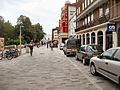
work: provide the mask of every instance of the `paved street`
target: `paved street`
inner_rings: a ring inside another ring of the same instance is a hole
[[[0,61],[0,90],[105,90],[105,89],[107,90],[107,88],[103,88],[102,86],[95,82],[95,80],[90,77],[81,70],[84,70],[80,68],[79,65],[76,64],[76,62],[73,62],[73,59],[66,57],[63,53],[63,52],[56,48],[54,48],[52,52],[50,48],[47,49],[44,45],[43,47],[37,48],[35,46],[33,56],[28,55],[30,54],[25,54],[25,53],[19,57],[12,60],[6,60]],[[108,89],[111,90],[118,90],[116,89]]]

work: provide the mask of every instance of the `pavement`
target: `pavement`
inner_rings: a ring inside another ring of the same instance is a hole
[[[34,47],[33,54],[33,56],[29,56],[31,55],[27,53],[26,54],[24,49],[24,53],[20,56],[11,60],[6,60],[0,61],[0,90],[102,90],[102,88],[100,87],[85,74],[83,73],[81,69],[76,66],[75,64],[70,61],[70,59],[65,56],[62,51],[56,48],[54,48],[52,52],[50,48],[46,48],[46,46],[45,46],[38,48]]]

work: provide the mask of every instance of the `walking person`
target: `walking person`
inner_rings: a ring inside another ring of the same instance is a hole
[[[49,45],[47,41],[47,49]]]
[[[33,41],[32,39],[29,45],[30,50],[30,54],[32,57],[33,49],[33,45],[34,47],[33,42]]]
[[[53,51],[53,47],[54,47],[53,43],[51,41],[50,48],[51,46],[51,51]]]

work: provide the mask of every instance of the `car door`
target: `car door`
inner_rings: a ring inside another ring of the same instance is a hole
[[[120,67],[120,49],[118,49],[111,60],[107,60],[108,63],[107,68],[109,72],[109,77],[113,80],[117,81],[120,74],[120,69],[119,71]]]
[[[85,46],[83,46],[85,45],[81,46],[79,51],[78,53],[78,57],[81,61],[83,56],[84,56],[85,50]]]
[[[91,58],[93,54],[93,52],[90,46],[87,46],[86,48],[86,52],[89,60],[90,58],[91,60]]]
[[[100,60],[99,58],[96,62],[97,68],[98,66],[98,71],[106,76],[106,75],[109,76],[109,72],[111,71],[108,70],[109,64],[108,65],[109,61],[113,58],[112,57],[116,50],[114,49],[110,49],[106,51],[101,55]]]

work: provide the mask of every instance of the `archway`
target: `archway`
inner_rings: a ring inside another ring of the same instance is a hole
[[[85,45],[85,35],[83,33],[83,45]]]
[[[88,32],[86,35],[86,41],[87,39],[86,43],[89,44],[90,42],[90,36]]]
[[[120,26],[118,29],[118,33],[117,31],[118,35],[117,34],[118,37],[118,47],[120,47]]]
[[[91,44],[95,44],[95,33],[93,31],[91,34]]]
[[[106,31],[106,49],[112,48],[112,43],[113,45],[112,38],[112,32],[108,31]]]
[[[97,36],[98,41],[98,45],[100,45],[103,49],[103,32],[101,31],[100,30],[97,34],[98,38]]]
[[[79,42],[81,46],[81,35],[79,35]]]

